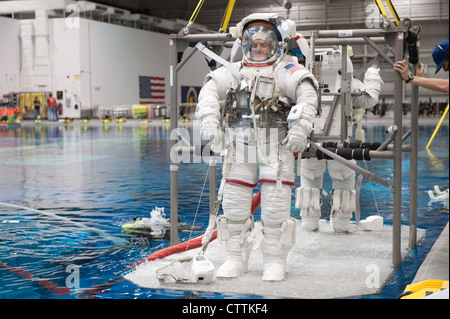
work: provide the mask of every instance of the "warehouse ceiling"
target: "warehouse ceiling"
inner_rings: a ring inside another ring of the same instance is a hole
[[[49,12],[49,16],[54,17],[69,16],[73,11],[73,4],[77,4],[81,17],[166,33],[177,33],[190,19],[198,4],[199,0],[100,0],[86,1],[64,0],[26,0],[4,1],[0,0],[0,15],[4,15],[19,19],[33,19],[35,9],[44,9]],[[275,13],[291,19],[297,24],[297,30],[332,29],[353,29],[367,26],[367,21],[375,16],[379,17],[378,9],[372,0],[236,0],[228,26],[233,26],[251,13]],[[442,23],[448,26],[449,14],[449,0],[392,0],[400,19],[409,18],[416,23],[435,25]],[[204,0],[200,11],[195,20],[195,24],[191,29],[192,33],[218,31],[228,4],[230,0]],[[393,16],[385,1],[382,1],[388,17],[393,21]]]
[[[353,26],[362,25],[373,8],[373,1],[369,0],[274,0],[236,0],[229,26],[234,25],[247,15],[256,12],[273,12],[280,13],[296,22],[299,29],[309,29],[316,27],[332,29],[348,25]],[[140,0],[101,0],[92,2],[118,7],[136,13],[167,19],[179,19],[188,21],[200,0],[166,0],[162,1],[152,0],[148,1]],[[415,21],[424,21],[449,20],[449,0],[393,0],[392,2],[401,18],[409,17]],[[211,30],[218,30],[229,0],[205,0],[195,22],[204,26]],[[386,10],[392,18],[384,0]]]

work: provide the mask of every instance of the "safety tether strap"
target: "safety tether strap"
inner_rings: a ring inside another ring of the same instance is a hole
[[[205,46],[202,43],[198,42],[195,47],[203,54],[208,57],[227,67],[236,78],[240,79],[242,75],[241,74],[239,70],[232,64],[228,61],[216,54],[210,50]]]

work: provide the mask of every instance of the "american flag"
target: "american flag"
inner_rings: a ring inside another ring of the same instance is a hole
[[[149,76],[139,76],[139,92],[140,104],[166,104],[165,97],[165,77]]]
[[[298,70],[300,69],[304,67],[300,64],[295,64],[291,63],[287,65],[286,64],[285,69],[291,73],[291,74],[297,70]]]

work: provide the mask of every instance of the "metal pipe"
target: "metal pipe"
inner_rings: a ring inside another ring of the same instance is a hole
[[[405,133],[402,137],[402,142],[404,142],[410,135],[411,137],[412,132],[411,129],[406,132],[408,133]]]
[[[392,66],[394,63],[391,59],[391,58],[387,56],[384,52],[377,47],[376,43],[369,38],[370,37],[364,36],[363,38],[367,43],[368,44],[382,57]]]
[[[309,61],[310,59],[309,66],[309,71],[312,73],[315,60],[315,47],[316,47],[315,43],[317,40],[317,35],[318,31],[313,31],[310,38],[310,52]]]
[[[411,148],[412,149],[410,145],[402,145],[402,151],[405,152],[411,152]],[[393,145],[388,145],[386,149],[386,150],[391,151],[393,151],[395,146]]]
[[[401,206],[402,184],[402,137],[401,133],[402,129],[402,104],[403,82],[399,72],[397,70],[394,74],[394,124],[400,130],[394,134],[394,155],[393,186],[393,218],[393,266],[396,268],[401,265],[402,260],[401,255]],[[395,61],[403,60],[404,54],[403,50],[404,42],[405,32],[399,30],[395,42]]]
[[[323,134],[324,136],[328,136],[330,134],[331,124],[332,124],[335,113],[336,108],[340,97],[341,96],[338,95],[334,96],[326,122],[323,130]]]
[[[170,229],[170,245],[172,246],[180,243],[178,231],[178,160],[177,162],[178,152],[173,152],[172,156],[170,156]],[[178,59],[177,38],[170,38],[170,55],[169,78],[169,97],[170,115],[171,119],[170,123],[171,133],[178,129],[178,110],[177,103],[178,105],[177,89],[178,87],[177,82],[177,69]],[[176,146],[176,140],[170,140],[171,151]]]
[[[394,139],[395,134],[392,134],[389,138],[385,140],[381,146],[376,150],[378,151],[382,151],[386,149],[387,147]],[[394,132],[395,132],[398,130],[395,128]]]
[[[232,34],[228,33],[216,33],[218,34],[212,33],[214,34],[191,34],[180,37],[171,35],[171,38],[176,38],[189,42],[195,42],[214,41],[220,41],[222,42],[236,40],[236,38],[234,38]]]
[[[351,94],[350,96],[351,90],[351,79],[349,79],[347,71],[348,67],[347,65],[348,47],[346,46],[342,46],[341,55],[342,59],[341,80],[341,106],[341,138],[340,140],[342,144],[347,138],[347,119],[348,111],[347,113],[348,108],[351,108]]]
[[[387,187],[393,187],[389,183],[375,175],[371,172],[362,168],[359,166],[350,162],[349,161],[334,153],[321,146],[317,143],[313,143],[312,141],[308,140],[308,141],[311,145],[330,157],[337,161],[346,166],[370,180]]]
[[[369,151],[369,157],[372,159],[378,158],[379,159],[393,159],[394,157],[394,155],[392,151]]]
[[[412,249],[416,246],[417,240],[417,216],[418,184],[417,180],[418,176],[418,96],[418,86],[412,84],[411,89],[411,134],[410,145],[411,143],[410,164],[410,221],[409,248]],[[416,74],[415,65],[413,65],[413,74]]]
[[[365,39],[361,37],[359,38],[326,38],[316,39],[315,42],[316,46],[321,47],[321,46],[340,45],[353,45],[366,44]],[[373,42],[379,44],[385,44],[386,40],[382,37],[376,37],[371,39]]]
[[[355,29],[353,30],[319,30],[318,33],[318,37],[321,38],[356,38],[365,36],[372,37],[378,37],[383,36],[387,33],[385,30],[381,29]]]
[[[179,64],[176,69],[176,71],[179,71],[184,65],[196,52],[196,51],[194,48],[188,55],[188,56],[183,59]]]

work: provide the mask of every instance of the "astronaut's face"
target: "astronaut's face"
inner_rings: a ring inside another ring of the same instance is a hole
[[[258,62],[266,60],[271,57],[270,56],[270,48],[268,44],[262,39],[256,39],[252,42],[251,49],[251,59]]]
[[[244,58],[249,61],[254,62],[262,62],[267,60],[274,56],[277,52],[278,46],[278,40],[277,35],[271,25],[267,23],[261,22],[255,22],[257,23],[250,24],[247,28],[243,30],[242,41],[241,45],[244,53]]]

